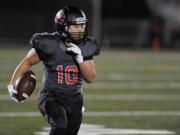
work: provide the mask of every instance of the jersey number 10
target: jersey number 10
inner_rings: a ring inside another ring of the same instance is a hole
[[[69,85],[72,85],[76,83],[77,81],[77,76],[78,70],[76,66],[67,66],[63,68],[63,66],[62,65],[58,65],[57,67],[58,75],[58,83],[63,84],[64,82]]]

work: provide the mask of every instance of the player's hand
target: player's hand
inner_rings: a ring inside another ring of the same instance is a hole
[[[10,84],[7,86],[9,94],[12,100],[16,101],[14,102],[19,102],[17,98],[16,99],[17,92],[14,88],[12,84]]]
[[[72,43],[68,43],[67,46],[68,46],[67,51],[73,54],[74,55],[77,62],[78,63],[82,63],[83,61],[83,57],[81,51],[81,49],[76,45]]]

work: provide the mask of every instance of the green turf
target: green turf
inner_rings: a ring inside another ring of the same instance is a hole
[[[34,133],[34,131],[38,131],[39,129],[39,132],[42,128],[42,126],[50,126],[46,124],[45,120],[41,117],[36,117],[32,118],[34,117],[26,118],[23,117],[19,118],[15,118],[9,117],[11,118],[4,117],[6,118],[0,118],[0,122],[2,123],[0,126],[0,134],[3,135],[33,135]]]
[[[89,95],[100,96],[118,95],[125,96],[134,94],[142,96],[145,95],[180,96],[180,52],[172,52],[164,51],[160,52],[144,51],[123,51],[119,50],[113,51],[102,50],[101,55],[95,58],[97,69],[97,75],[95,83],[88,85],[84,83],[84,104],[86,107],[86,111],[101,111],[99,112],[108,111],[114,111],[112,112],[121,111],[180,111],[179,103],[180,99],[168,100],[127,100],[115,99],[113,100],[104,98],[100,100],[95,98],[94,99],[88,98]],[[83,121],[85,123],[101,124],[107,127],[122,128],[154,129],[167,129],[180,133],[179,125],[180,121],[180,116],[110,116],[106,117],[102,116],[96,117],[88,116],[84,116]],[[39,130],[44,126],[48,126],[45,120],[41,116],[37,117],[4,117],[0,117],[0,127],[0,135],[25,135],[34,134],[32,133]],[[6,95],[8,98],[7,85],[14,70],[17,65],[27,52],[29,48],[9,48],[0,48],[0,60],[1,64],[0,73],[0,95]],[[37,96],[41,86],[42,68],[42,63],[40,63],[33,67],[32,68],[36,74],[38,82],[35,92],[31,98],[23,103],[17,104],[10,100],[0,100],[0,112],[37,112]]]
[[[166,130],[170,130],[180,132],[179,127],[180,118],[174,117],[168,117],[164,116],[160,117],[137,117],[139,116],[133,117],[115,117],[111,116],[113,117],[105,117],[107,118],[99,117],[87,117],[82,120],[86,123],[91,123],[103,125],[105,123],[106,123],[106,127],[120,128],[131,129],[155,129],[160,130],[158,129]]]

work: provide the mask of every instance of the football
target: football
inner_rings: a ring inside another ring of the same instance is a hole
[[[17,79],[14,87],[17,91],[17,93],[16,97],[18,100],[19,101],[25,100],[26,99],[31,96],[34,90],[35,90],[36,84],[36,78],[35,73],[31,70],[30,70],[26,72],[21,76]]]

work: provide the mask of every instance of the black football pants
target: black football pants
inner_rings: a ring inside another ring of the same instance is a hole
[[[82,118],[82,110],[83,100],[82,93],[71,94],[53,93],[45,92],[41,92],[40,94],[39,103],[39,107],[40,111],[49,123],[51,126],[50,134],[48,135],[77,135],[78,132],[81,124]]]

